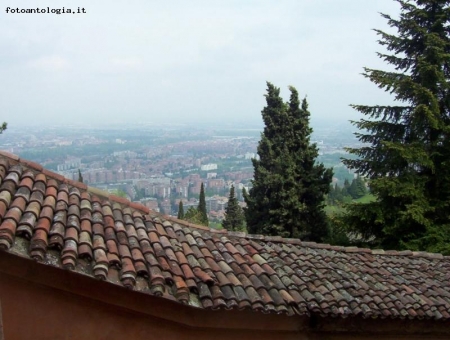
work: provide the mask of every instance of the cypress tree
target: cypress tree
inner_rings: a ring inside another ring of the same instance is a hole
[[[324,195],[328,193],[332,177],[332,169],[327,169],[321,164],[316,164],[318,150],[316,145],[310,143],[310,137],[312,130],[309,126],[309,114],[306,98],[300,103],[297,90],[293,87],[289,87],[291,94],[289,103],[284,103],[280,95],[280,89],[267,82],[266,106],[262,111],[262,115],[265,125],[258,147],[259,159],[253,159],[254,172],[253,187],[245,197],[246,205],[245,214],[249,232],[270,235],[279,235],[285,237],[300,237],[320,242],[327,235],[327,219],[323,210],[324,204]]]
[[[82,183],[83,183],[83,177],[81,173],[80,169],[78,169],[78,181]]]
[[[202,225],[208,226],[209,223],[207,213],[205,196],[204,185],[202,181],[201,187],[199,200],[199,204],[197,209],[200,215],[200,221]]]
[[[184,209],[182,200],[180,200],[178,207],[178,213],[177,218],[180,219],[184,219]]]
[[[226,229],[232,231],[244,231],[244,218],[242,209],[239,205],[238,201],[235,196],[235,189],[233,184],[230,189],[228,203],[225,214],[225,218],[222,223],[222,226]]]
[[[395,105],[351,105],[367,117],[352,123],[362,131],[356,135],[365,145],[360,148],[348,148],[349,153],[359,156],[356,160],[346,159],[345,164],[368,178],[371,191],[377,198],[375,202],[349,206],[343,222],[348,231],[359,235],[366,239],[374,238],[378,245],[386,248],[436,251],[450,253],[450,163],[450,42],[449,25],[450,17],[449,0],[421,0],[407,1],[397,0],[401,7],[400,18],[395,19],[385,14],[381,14],[397,32],[392,34],[377,30],[381,45],[385,46],[388,52],[378,54],[384,61],[393,66],[395,70],[387,71],[365,68],[364,76],[381,88],[394,95]]]

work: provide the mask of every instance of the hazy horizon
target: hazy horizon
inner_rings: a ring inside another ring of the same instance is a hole
[[[267,80],[281,88],[284,99],[289,97],[288,85],[294,85],[302,97],[306,95],[310,105],[312,126],[322,122],[332,124],[362,117],[348,105],[389,103],[391,98],[362,76],[363,67],[388,68],[375,54],[382,50],[372,29],[390,30],[378,11],[398,17],[399,5],[391,0],[370,1],[350,0],[335,1],[331,0],[229,1],[212,0],[207,2],[174,0],[169,3],[135,0],[122,3],[103,1],[19,1],[7,0],[0,10],[0,97],[1,121],[7,121],[11,127],[32,125],[175,124],[233,125],[239,124],[260,126]],[[86,14],[6,14],[6,8],[39,8],[85,8]]]

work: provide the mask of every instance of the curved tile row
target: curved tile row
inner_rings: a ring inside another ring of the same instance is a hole
[[[326,316],[346,316],[450,319],[450,260],[446,258],[437,259],[404,255],[377,255],[370,250],[350,252],[337,247],[285,241],[278,238],[264,238],[211,232],[200,228],[192,228],[175,219],[167,220],[155,214],[151,216],[128,206],[94,195],[20,164],[10,164],[6,158],[0,158],[0,249],[14,249],[16,238],[25,239],[28,245],[27,255],[37,261],[46,262],[51,251],[57,254],[58,265],[65,269],[86,272],[95,278],[202,308],[251,309],[256,311],[292,314],[316,314]]]

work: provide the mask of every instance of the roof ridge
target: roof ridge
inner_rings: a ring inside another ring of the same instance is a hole
[[[0,150],[0,155],[34,170],[42,173],[48,177],[52,178],[59,182],[69,185],[88,192],[91,194],[101,197],[112,202],[119,203],[139,211],[146,215],[152,214],[172,222],[180,224],[190,228],[206,231],[211,233],[227,235],[232,237],[249,239],[270,242],[290,244],[317,249],[334,250],[349,253],[363,253],[373,255],[402,256],[433,259],[450,259],[450,256],[444,256],[443,254],[420,251],[405,250],[403,251],[363,248],[352,246],[346,247],[320,243],[303,241],[299,239],[289,238],[283,238],[280,236],[269,236],[257,234],[249,234],[242,232],[229,231],[225,229],[220,230],[192,223],[169,215],[165,215],[152,210],[140,203],[131,201],[95,187],[89,186],[84,183],[66,178],[59,174],[50,170],[46,169],[41,165],[35,162],[21,158],[19,156],[4,150]]]
[[[105,191],[66,179],[62,176],[44,169],[40,165],[0,151],[0,250],[48,265],[72,271],[138,292],[146,293],[204,309],[249,309],[253,311],[291,315],[334,317],[360,316],[378,318],[441,319],[450,320],[450,302],[448,274],[450,257],[422,252],[373,250],[363,248],[335,246],[286,238],[212,229],[165,215]]]
[[[87,184],[67,178],[57,173],[50,170],[46,169],[41,165],[35,162],[31,161],[21,158],[17,155],[0,149],[0,156],[8,158],[14,162],[22,164],[31,169],[42,173],[46,176],[50,178],[54,179],[58,182],[77,188],[80,190],[86,191],[94,195],[98,196],[116,203],[122,204],[129,207],[142,212],[149,215],[150,209],[141,203],[133,202],[125,198],[109,193],[109,192],[95,187],[89,186]]]
[[[443,254],[420,251],[402,250],[404,251],[363,248],[361,248],[354,246],[340,246],[314,242],[302,241],[300,239],[290,238],[283,238],[280,236],[267,236],[259,234],[249,234],[242,232],[229,231],[225,229],[219,230],[188,222],[189,221],[181,220],[170,215],[158,214],[161,217],[169,221],[176,223],[181,224],[190,228],[227,235],[232,237],[249,239],[270,242],[290,244],[317,249],[332,250],[350,253],[363,253],[373,255],[398,256],[402,256],[433,259],[450,259],[450,256],[444,256]]]

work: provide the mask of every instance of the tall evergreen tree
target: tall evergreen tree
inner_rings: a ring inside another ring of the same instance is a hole
[[[368,118],[353,123],[363,132],[356,134],[360,141],[366,143],[362,148],[348,148],[350,153],[359,156],[356,160],[346,159],[345,164],[368,178],[371,191],[377,198],[375,202],[350,206],[343,222],[350,232],[356,233],[367,239],[374,237],[381,247],[400,249],[409,248],[450,253],[450,141],[450,38],[449,27],[450,15],[449,0],[421,0],[407,1],[397,0],[401,7],[400,18],[396,19],[382,13],[396,33],[387,33],[377,29],[381,45],[387,48],[387,54],[379,53],[380,58],[394,67],[394,71],[385,71],[366,68],[364,75],[379,87],[394,95],[395,105],[370,106],[362,105],[352,106]]]
[[[336,187],[332,185],[330,185],[330,189],[328,194],[327,197],[327,202],[330,206],[331,205],[335,204],[336,200],[337,190],[336,192]]]
[[[80,169],[78,169],[78,181],[82,183],[83,183],[83,177],[81,173]]]
[[[275,87],[271,83],[267,83],[266,106],[262,111],[262,115],[265,125],[258,147],[259,159],[253,159],[254,173],[253,187],[245,197],[246,205],[245,214],[249,232],[270,235],[279,235],[285,237],[298,237],[320,241],[327,235],[327,219],[323,210],[324,202],[324,195],[328,193],[332,176],[332,169],[327,169],[321,164],[315,164],[318,153],[317,145],[309,143],[312,130],[309,126],[309,114],[306,98],[300,103],[297,90],[293,87],[289,87],[291,94],[289,103],[284,103],[280,95],[280,89]]]
[[[360,198],[366,195],[368,191],[367,192],[366,184],[364,180],[359,174],[355,180],[356,184],[356,188],[355,193],[356,198]]]
[[[246,195],[247,197],[247,192],[244,186],[242,189],[242,196],[245,200]]]
[[[244,217],[242,209],[239,204],[235,196],[235,189],[233,184],[230,189],[228,204],[225,212],[226,216],[221,225],[226,229],[232,231],[244,231]]]
[[[357,199],[363,197],[367,192],[364,181],[362,180],[361,176],[358,175],[357,177],[353,179],[351,184],[348,188],[348,192],[353,199]]]
[[[342,202],[344,200],[343,189],[340,188],[337,183],[336,183],[334,187],[334,204],[339,203],[337,202]]]
[[[206,205],[205,194],[204,185],[202,181],[199,199],[199,204],[197,209],[200,214],[200,221],[202,225],[208,226],[209,222],[208,219]]]
[[[180,200],[178,207],[178,213],[177,218],[179,219],[183,219],[184,217],[184,209],[182,200]]]
[[[349,194],[349,189],[351,185],[348,179],[346,178],[345,177],[344,184],[342,190],[343,194],[345,195]]]

